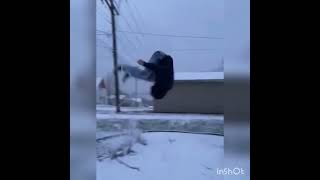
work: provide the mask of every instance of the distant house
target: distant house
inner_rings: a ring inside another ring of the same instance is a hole
[[[114,93],[115,91],[113,87],[113,84],[114,82],[112,78],[112,75],[108,74],[105,78],[97,77],[96,80],[96,102],[97,104],[101,104],[116,105],[116,97]],[[119,98],[120,106],[127,107],[141,105],[141,102],[142,100],[138,98],[138,99],[133,98],[123,91],[119,90]]]
[[[175,73],[174,89],[170,90],[164,99],[154,101],[154,112],[173,113],[198,113],[219,114],[223,114],[223,96],[224,74],[223,72],[184,72],[180,73]]]
[[[107,90],[108,86],[106,81],[102,78],[101,77],[97,77],[96,80],[96,103],[99,104],[106,104],[107,102],[107,96],[108,98]]]

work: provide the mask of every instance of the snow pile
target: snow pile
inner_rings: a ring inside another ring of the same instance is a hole
[[[146,141],[142,136],[142,131],[136,128],[136,126],[135,122],[129,122],[128,127],[128,129],[126,129],[120,132],[117,132],[109,133],[108,136],[97,138],[97,146],[96,144],[97,150],[97,157],[100,161],[106,158],[114,159],[115,158],[128,155],[130,153],[135,152],[132,150],[132,146],[137,143],[144,145],[148,144],[147,143]],[[100,134],[101,137],[101,131],[99,134]]]

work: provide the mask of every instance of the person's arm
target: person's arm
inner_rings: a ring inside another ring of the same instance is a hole
[[[149,63],[145,62],[144,61],[143,66],[153,71],[155,71],[159,68],[158,67],[156,64],[152,63]]]

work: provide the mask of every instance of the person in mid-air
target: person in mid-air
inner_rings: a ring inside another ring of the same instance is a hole
[[[148,62],[143,61],[141,59],[137,61],[138,64],[145,67],[143,70],[135,66],[125,65],[121,65],[117,68],[125,73],[123,80],[124,83],[129,77],[132,77],[140,79],[151,82],[154,82],[154,84],[151,88],[151,95],[156,99],[160,99],[164,98],[168,91],[173,88],[174,80],[174,73],[173,60],[171,56],[164,53],[160,51],[156,51],[152,56]]]

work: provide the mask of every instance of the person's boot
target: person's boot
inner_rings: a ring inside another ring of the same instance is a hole
[[[128,73],[125,73],[122,79],[123,83],[127,82],[126,81],[130,76]]]

